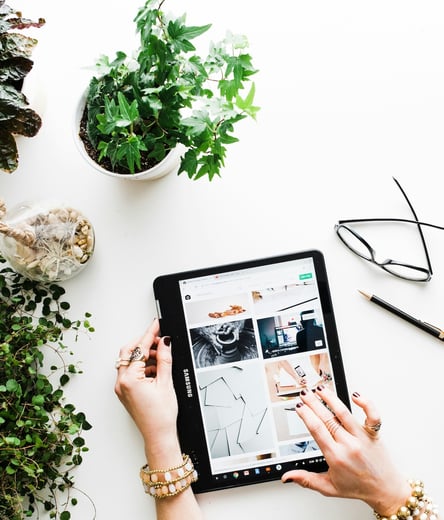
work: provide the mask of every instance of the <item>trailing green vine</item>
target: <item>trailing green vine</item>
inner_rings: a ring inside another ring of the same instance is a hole
[[[72,470],[82,463],[82,454],[88,450],[82,432],[91,428],[84,413],[77,410],[74,405],[65,401],[64,388],[72,376],[82,372],[77,365],[67,360],[73,353],[65,343],[69,337],[76,341],[80,331],[94,332],[87,312],[81,320],[72,320],[66,315],[71,305],[62,298],[66,290],[55,284],[43,285],[25,278],[4,264],[0,270],[0,520],[21,520],[25,518],[38,517],[38,510],[44,508],[52,519],[67,520],[71,518],[70,508],[78,502],[72,493],[74,482]],[[0,264],[6,261],[0,257]]]

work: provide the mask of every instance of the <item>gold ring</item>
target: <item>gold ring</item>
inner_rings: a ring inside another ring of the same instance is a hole
[[[142,351],[141,346],[139,343],[133,350],[130,355],[129,361],[130,363],[136,361],[141,361],[145,362],[146,358]]]
[[[122,366],[128,366],[130,363],[130,359],[123,359],[119,357],[116,361],[115,364],[115,368],[117,369],[121,367]]]
[[[336,416],[333,416],[324,423],[326,427],[333,439],[335,439],[335,434],[338,429],[341,425],[339,421]]]
[[[368,424],[367,419],[366,419],[363,426],[367,433],[373,436],[377,435],[380,429],[381,429],[382,423],[383,422],[379,421],[372,425]]]

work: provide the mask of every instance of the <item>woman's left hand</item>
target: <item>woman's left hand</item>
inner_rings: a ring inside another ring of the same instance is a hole
[[[117,380],[115,386],[115,392],[135,422],[144,439],[148,458],[154,454],[159,455],[177,445],[176,423],[178,410],[178,406],[171,375],[172,361],[170,338],[159,338],[159,323],[157,318],[148,328],[144,335],[136,341],[122,348],[119,355]],[[130,360],[132,354],[138,346],[144,358],[138,360]]]

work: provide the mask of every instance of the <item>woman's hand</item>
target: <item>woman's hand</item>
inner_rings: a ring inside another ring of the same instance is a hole
[[[115,392],[133,419],[141,433],[145,442],[145,451],[151,465],[155,465],[155,459],[161,459],[163,466],[166,462],[165,457],[173,453],[179,452],[176,430],[176,424],[178,408],[171,375],[172,359],[169,337],[159,338],[159,323],[157,318],[148,328],[144,335],[136,341],[122,348],[119,355],[117,380],[115,386]],[[137,361],[130,361],[131,354],[138,346],[145,358]]]
[[[289,471],[282,476],[282,482],[292,481],[302,486],[318,491],[326,496],[361,499],[380,514],[388,516],[396,513],[400,506],[404,505],[411,493],[410,485],[391,462],[388,454],[378,435],[380,423],[379,415],[371,403],[355,392],[352,396],[354,403],[362,409],[366,416],[364,425],[359,424],[348,409],[331,390],[321,385],[313,392],[308,390],[301,393],[301,402],[296,405],[296,411],[304,422],[323,453],[329,467],[327,473],[315,473],[303,470]]]
[[[172,468],[179,468],[184,462],[176,430],[178,407],[171,374],[172,360],[169,337],[159,338],[159,323],[157,318],[140,339],[121,349],[116,366],[118,370],[115,392],[135,422],[144,439],[146,457],[150,470],[163,475]],[[202,520],[202,515],[191,488],[186,486],[177,494],[156,500],[156,519],[161,520],[175,520],[184,518],[198,520]]]

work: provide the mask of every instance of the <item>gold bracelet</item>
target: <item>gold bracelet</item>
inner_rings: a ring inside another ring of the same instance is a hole
[[[159,499],[174,496],[186,490],[193,482],[197,481],[198,475],[190,458],[188,455],[182,454],[183,459],[182,464],[163,470],[150,470],[147,464],[140,469],[140,475],[145,492],[151,496]]]
[[[412,492],[405,505],[400,507],[397,512],[398,513],[388,516],[384,516],[374,511],[374,515],[377,520],[410,520],[414,519],[421,520],[438,520],[438,509],[433,503],[431,498],[425,494],[423,481],[418,480],[410,480],[409,483],[412,489]]]

